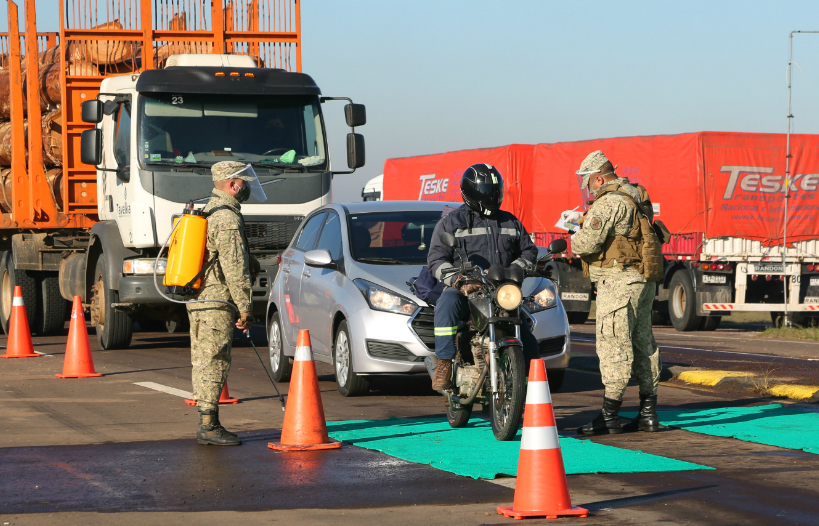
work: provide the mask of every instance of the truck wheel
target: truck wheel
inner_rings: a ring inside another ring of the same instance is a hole
[[[721,320],[721,316],[703,316],[700,323],[699,330],[704,331],[715,331],[719,327]]]
[[[110,304],[118,302],[118,293],[109,287],[104,257],[102,254],[97,261],[94,284],[92,288],[91,309],[91,318],[96,328],[97,339],[101,347],[106,350],[111,350],[127,348],[131,341],[133,329],[133,321],[129,315],[123,312],[115,310]]]
[[[585,324],[589,317],[589,312],[567,312],[567,317],[570,324]]]
[[[29,271],[15,269],[11,252],[5,251],[0,254],[0,323],[5,333],[8,334],[14,291],[15,286],[21,286],[22,294],[30,331],[35,333],[35,324],[38,307],[38,292],[37,281]]]
[[[66,314],[68,307],[68,302],[61,296],[59,285],[59,273],[43,272],[38,280],[40,296],[40,301],[35,324],[35,332],[40,335],[48,336],[61,334],[64,329]]]
[[[692,281],[687,271],[683,270],[676,272],[671,279],[669,287],[669,313],[672,324],[676,330],[683,332],[696,330],[700,324],[699,316],[696,315],[695,294]]]

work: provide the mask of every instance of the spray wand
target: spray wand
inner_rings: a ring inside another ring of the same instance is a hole
[[[282,411],[285,411],[286,404],[283,396],[280,392],[272,376],[268,370],[250,335],[250,333],[248,330],[247,335],[249,340],[261,363],[263,367],[274,387],[277,393],[282,405]]]

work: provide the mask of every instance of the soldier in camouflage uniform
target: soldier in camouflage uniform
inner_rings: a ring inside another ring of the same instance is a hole
[[[651,324],[651,311],[656,289],[655,283],[647,281],[635,263],[634,255],[640,250],[630,250],[627,237],[632,230],[635,214],[635,203],[642,202],[637,188],[615,174],[615,168],[599,149],[588,155],[581,165],[578,174],[583,176],[581,188],[588,186],[595,199],[583,219],[581,229],[572,236],[572,250],[581,257],[590,278],[597,285],[596,316],[596,345],[605,392],[602,412],[590,423],[577,429],[579,434],[619,433],[624,430],[656,431],[658,427],[656,411],[657,391],[661,367],[659,350],[654,339]],[[640,388],[641,410],[637,418],[621,428],[618,414],[622,399],[632,373],[636,375]],[[626,193],[632,200],[612,191]]]
[[[208,299],[234,303],[241,314],[234,326],[245,331],[249,330],[252,324],[251,301],[250,259],[240,203],[247,200],[250,195],[249,181],[254,180],[256,175],[241,171],[247,167],[243,162],[224,161],[212,165],[212,177],[215,187],[204,211],[208,212],[218,207],[225,207],[208,216],[207,241],[208,259],[218,256],[204,275],[202,285],[194,299],[201,300]],[[191,303],[187,306],[190,324],[193,393],[200,413],[200,424],[197,435],[198,443],[208,445],[241,445],[241,439],[221,426],[218,415],[218,401],[230,369],[235,311],[230,306],[214,303]]]

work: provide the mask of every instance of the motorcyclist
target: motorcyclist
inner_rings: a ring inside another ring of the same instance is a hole
[[[481,287],[478,283],[468,280],[458,273],[446,273],[448,269],[459,268],[460,262],[455,249],[443,245],[440,239],[441,232],[447,232],[455,236],[460,242],[459,254],[485,270],[495,263],[507,268],[516,264],[527,270],[536,263],[537,249],[523,225],[512,213],[500,210],[504,194],[503,178],[497,169],[487,164],[474,164],[464,172],[460,186],[464,205],[444,216],[435,227],[428,254],[428,267],[431,274],[445,285],[445,289],[435,306],[434,318],[436,354],[438,358],[438,365],[432,383],[432,388],[439,391],[451,388],[452,363],[456,353],[456,335],[459,322],[467,320],[469,315],[467,296]],[[538,345],[528,326],[525,322],[521,327],[521,336],[524,347],[524,356],[527,366],[530,359],[539,358]]]

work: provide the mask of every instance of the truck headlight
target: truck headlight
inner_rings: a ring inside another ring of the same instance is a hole
[[[521,289],[515,284],[508,283],[503,285],[497,290],[496,299],[500,307],[507,311],[511,311],[519,307],[523,299]]]
[[[542,289],[531,296],[524,302],[524,305],[529,312],[533,313],[549,309],[555,307],[557,304],[557,293],[554,285],[549,279],[542,279],[543,287]]]
[[[418,305],[410,299],[404,297],[361,279],[357,279],[353,282],[361,291],[368,303],[371,309],[376,310],[390,312],[405,315],[411,315],[418,309]]]
[[[135,259],[125,260],[123,263],[123,274],[128,275],[145,275],[154,273],[154,267],[156,260],[152,258],[150,259]],[[166,271],[167,258],[160,258],[157,267],[157,275],[164,275]]]

